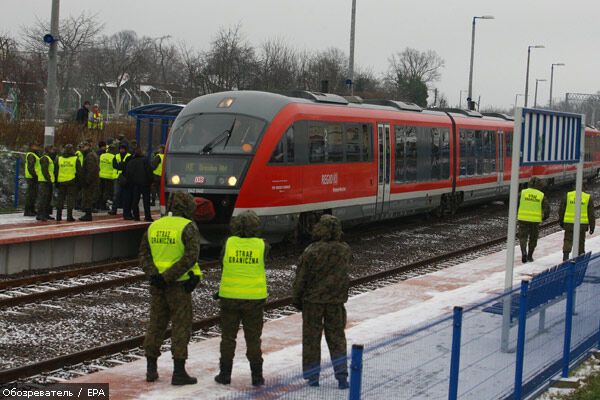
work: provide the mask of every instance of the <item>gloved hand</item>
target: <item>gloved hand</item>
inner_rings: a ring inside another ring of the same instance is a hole
[[[214,293],[212,297],[215,300],[219,300],[220,298],[219,293],[218,291]]]
[[[592,234],[594,233],[594,227],[590,227],[589,229],[589,233]]]
[[[151,275],[149,279],[150,285],[155,287],[159,289],[164,289],[168,286],[162,275],[158,274],[156,275]]]
[[[184,281],[183,285],[186,292],[191,293],[196,287],[200,281],[200,277],[194,274],[190,271],[188,271],[189,280]]]
[[[302,311],[303,309],[302,303],[294,303],[292,304],[297,310]]]

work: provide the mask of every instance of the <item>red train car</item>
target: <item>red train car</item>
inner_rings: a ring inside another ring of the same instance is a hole
[[[216,212],[214,218],[199,226],[207,244],[218,244],[226,232],[231,217],[245,210],[254,210],[262,220],[265,235],[272,240],[280,240],[286,236],[308,231],[322,213],[337,215],[346,225],[432,211],[440,213],[450,212],[465,204],[506,198],[509,190],[513,120],[500,114],[487,116],[461,110],[424,110],[415,105],[385,100],[375,100],[353,103],[340,96],[298,91],[295,97],[252,91],[235,91],[202,96],[189,103],[179,115],[169,137],[165,162],[165,191],[185,190],[212,203]],[[530,167],[520,170],[520,180],[525,183],[533,173],[556,184],[575,178],[570,168]],[[600,166],[599,131],[587,130],[591,143],[586,154],[586,175],[596,175]]]

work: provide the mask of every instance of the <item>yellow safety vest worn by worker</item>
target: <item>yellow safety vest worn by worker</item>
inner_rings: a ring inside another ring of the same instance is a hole
[[[80,165],[84,166],[83,165],[84,157],[83,153],[79,150],[78,149],[75,153],[75,154],[79,160],[80,161]]]
[[[575,223],[575,208],[576,192],[572,191],[567,194],[567,202],[563,222],[568,223]],[[580,224],[589,224],[588,213],[588,207],[590,195],[582,191],[581,196],[581,207]]]
[[[264,259],[265,249],[265,241],[259,238],[241,238],[236,236],[232,236],[226,241],[223,263],[223,270],[220,284],[219,297],[224,298],[250,300],[258,300],[267,298],[267,288]]]
[[[45,155],[40,158],[36,160],[35,169],[38,179],[39,182],[47,182],[46,178],[45,177],[42,172],[41,163],[41,159],[46,158],[47,158],[49,162],[48,167],[48,172],[50,176],[50,182],[53,183],[55,182],[54,167],[54,162],[49,156]]]
[[[161,275],[170,268],[183,257],[185,251],[185,247],[181,238],[184,228],[189,224],[194,222],[190,220],[182,217],[166,216],[152,223],[148,229],[148,240],[154,264]],[[197,262],[189,269],[195,275],[202,277],[203,275]],[[187,272],[176,280],[183,281],[189,280],[189,276]]]
[[[88,120],[88,128],[91,129],[103,129],[103,124],[102,115],[99,111],[98,113],[92,113],[92,118]]]
[[[116,170],[113,166],[113,161],[115,157],[115,154],[109,153],[102,153],[99,158],[99,177],[103,179],[114,180],[117,176]]]
[[[125,153],[127,154],[123,157],[122,158],[120,153],[116,154],[115,157],[118,163],[120,163],[128,159],[131,155],[130,153]],[[115,178],[115,179],[124,171],[120,170],[115,170],[116,177]]]
[[[36,153],[32,152],[27,152],[25,158],[25,178],[30,179],[34,177],[31,175],[27,166],[28,164],[28,162],[27,162],[30,155],[31,155],[34,157],[35,161],[34,166],[38,163],[39,159],[39,157]]]
[[[543,192],[533,188],[523,189],[521,193],[518,214],[518,221],[535,222],[542,222],[543,215],[542,204],[544,196]]]
[[[160,177],[162,174],[162,166],[164,158],[164,154],[156,154],[159,156],[160,160],[160,162],[153,172],[155,176],[156,175]]]
[[[62,182],[66,182],[74,180],[76,177],[76,165],[78,158],[77,156],[71,156],[67,157],[59,156],[57,164],[59,169],[58,173],[57,182],[61,183]]]

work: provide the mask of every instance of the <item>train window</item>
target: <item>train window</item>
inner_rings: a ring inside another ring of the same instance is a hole
[[[449,129],[445,128],[439,128],[440,134],[440,163],[441,173],[440,178],[446,180],[444,179],[449,179],[450,175],[450,133]]]
[[[309,163],[321,163],[325,161],[325,147],[326,133],[324,125],[320,123],[315,122],[311,122],[308,127],[309,149]]]
[[[286,153],[287,157],[286,162],[289,163],[294,163],[295,159],[294,146],[294,137],[295,139],[294,130],[294,126],[290,126],[286,132],[285,138],[286,140]]]
[[[396,126],[395,129],[395,165],[394,178],[395,182],[400,183],[405,182],[405,148],[404,127]]]
[[[395,130],[396,142],[396,158],[395,181],[399,183],[408,183],[417,181],[417,164],[418,160],[417,155],[417,128],[409,126],[396,126]]]
[[[361,161],[361,146],[362,140],[361,136],[360,125],[346,125],[345,128],[346,157],[347,162],[356,162]]]
[[[512,156],[513,132],[506,132],[504,136],[505,138],[505,148],[506,150],[505,155],[507,158],[511,158]]]
[[[284,138],[282,138],[277,144],[273,152],[269,162],[271,164],[281,164],[285,163],[285,147],[286,141],[285,143]]]
[[[327,157],[326,160],[328,162],[344,162],[344,151],[343,132],[341,124],[331,124],[331,123],[327,125],[325,133]]]
[[[362,153],[361,160],[364,162],[368,161],[372,161],[372,145],[373,141],[372,138],[372,134],[373,130],[372,125],[368,124],[362,124]]]
[[[431,152],[430,162],[431,166],[431,180],[436,180],[440,179],[441,171],[441,153],[440,149],[441,141],[441,130],[437,128],[430,128],[431,134],[430,144]]]
[[[290,126],[286,132],[277,144],[271,156],[269,163],[272,164],[294,163],[294,127]]]
[[[484,136],[485,132],[478,130],[474,132],[474,149],[473,158],[475,165],[475,170],[474,174],[479,175],[484,175],[484,161],[486,156]]]

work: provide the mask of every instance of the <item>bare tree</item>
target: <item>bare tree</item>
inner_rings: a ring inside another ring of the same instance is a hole
[[[388,59],[389,63],[388,78],[394,81],[402,81],[417,80],[427,84],[440,80],[441,75],[441,70],[445,64],[444,60],[434,51],[430,50],[422,52],[416,49],[411,48],[407,48],[403,51],[393,55]]]
[[[196,51],[193,47],[189,46],[184,42],[180,42],[179,47],[179,53],[181,57],[181,61],[184,72],[181,76],[183,91],[184,95],[191,97],[195,97],[202,93],[206,93],[203,86],[203,75],[202,73],[206,65],[204,56],[200,52]]]
[[[346,90],[344,86],[345,78],[347,75],[347,66],[348,64],[347,57],[343,51],[337,48],[332,47],[315,54],[311,57],[308,63],[307,86],[308,89],[317,91],[321,90],[321,82],[328,81],[328,91],[332,93],[345,93]]]
[[[262,43],[259,49],[257,63],[257,73],[254,88],[259,90],[274,91],[286,91],[295,88],[295,77],[297,73],[297,60],[296,51],[285,43],[283,39],[279,38],[271,38]]]

